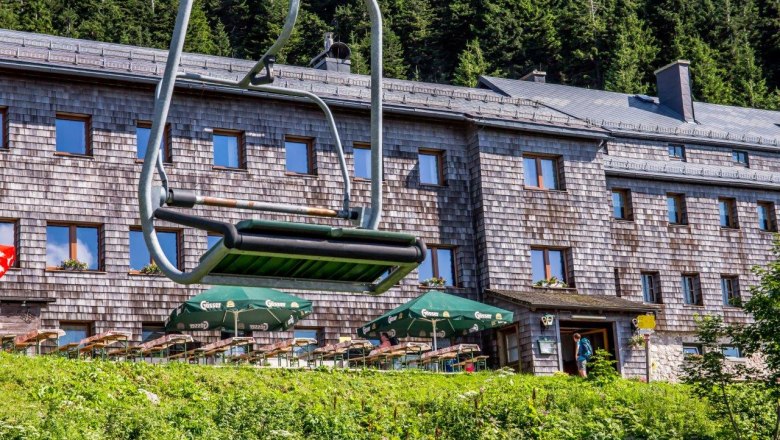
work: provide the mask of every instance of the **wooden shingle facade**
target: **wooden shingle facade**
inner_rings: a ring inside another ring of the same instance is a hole
[[[480,341],[497,365],[508,365],[541,375],[571,369],[571,332],[591,334],[616,356],[624,376],[644,375],[645,352],[627,346],[637,314],[656,313],[659,324],[652,349],[654,378],[674,379],[685,343],[695,347],[693,316],[709,312],[739,322],[749,319],[740,309],[722,303],[721,277],[735,278],[743,299],[756,279],[750,269],[770,259],[773,231],[759,230],[758,202],[770,205],[773,225],[778,224],[774,206],[780,203],[780,149],[765,138],[759,143],[743,137],[739,144],[681,134],[627,133],[559,109],[534,97],[525,98],[493,84],[491,89],[470,89],[388,80],[385,95],[384,215],[379,229],[417,234],[430,246],[453,250],[455,281],[446,291],[515,310],[517,323],[482,335]],[[139,342],[145,329],[158,327],[175,306],[204,288],[180,286],[160,277],[130,271],[130,231],[138,226],[137,186],[141,165],[137,159],[136,126],[151,119],[154,85],[161,75],[166,52],[0,30],[0,103],[7,135],[6,148],[0,149],[0,225],[12,225],[19,263],[0,282],[0,334],[84,322],[95,332],[125,330]],[[338,208],[342,189],[333,141],[319,109],[303,102],[256,93],[239,94],[183,83],[175,95],[170,115],[171,179],[175,186],[217,196]],[[278,85],[314,91],[331,105],[346,149],[348,167],[354,170],[353,147],[370,141],[366,77],[281,66]],[[358,326],[423,292],[417,270],[382,296],[313,292],[292,292],[314,301],[314,313],[298,326],[318,330],[322,344],[353,335]],[[47,269],[49,225],[79,225],[99,228],[99,270],[79,272]],[[57,153],[55,119],[62,114],[87,116],[91,154],[80,156]],[[238,169],[215,168],[212,141],[215,129],[240,133],[243,161]],[[187,54],[181,69],[231,77],[246,71],[246,61]],[[208,247],[204,231],[161,224],[178,233],[180,265],[191,269]],[[287,173],[284,141],[290,137],[313,142],[312,174]],[[553,255],[560,255],[567,287],[536,287],[532,251],[543,252],[549,267]],[[420,183],[420,151],[439,154],[442,180],[436,185]],[[684,196],[686,224],[668,224],[668,195]],[[685,305],[681,276],[697,276],[702,305]],[[737,228],[720,227],[719,199],[734,200]],[[641,274],[657,273],[659,304],[646,303]],[[196,213],[236,222],[253,215],[247,212],[197,208]],[[369,205],[370,182],[353,177],[354,205]],[[628,195],[629,218],[613,218],[613,189]],[[529,184],[530,163],[539,163],[537,173],[555,169],[555,184],[539,176],[539,185]],[[685,146],[684,165],[669,156],[669,144]],[[734,165],[733,149],[749,153],[749,167]],[[262,215],[270,220],[313,221],[293,216]],[[261,342],[289,336],[257,332]],[[220,337],[214,331],[194,335],[206,342]],[[554,314],[554,325],[545,328],[540,321],[543,315]],[[594,294],[592,304],[578,299]]]

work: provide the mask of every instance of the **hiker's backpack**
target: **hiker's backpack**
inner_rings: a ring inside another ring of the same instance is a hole
[[[590,341],[585,337],[581,338],[580,356],[584,357],[586,360],[590,360],[593,354],[593,350]]]

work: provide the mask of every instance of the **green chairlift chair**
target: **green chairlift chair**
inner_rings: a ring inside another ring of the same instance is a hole
[[[178,72],[187,27],[193,0],[181,0],[164,75],[156,90],[153,123],[139,184],[140,217],[145,241],[153,258],[165,275],[177,283],[186,284],[196,283],[353,292],[383,293],[412,271],[426,258],[426,245],[415,236],[401,233],[378,231],[382,207],[382,92],[382,17],[376,0],[366,0],[372,24],[371,61],[371,125],[372,175],[371,207],[354,208],[350,206],[351,185],[342,146],[332,113],[324,101],[312,93],[272,86],[275,56],[290,36],[297,18],[300,0],[291,0],[286,22],[277,41],[239,82],[191,73]],[[332,209],[203,196],[195,191],[170,187],[159,151],[176,80],[291,96],[311,100],[323,110],[335,142],[344,188],[341,209]],[[189,272],[181,272],[163,253],[154,228],[155,218],[219,234],[224,237],[201,257],[199,264]],[[192,208],[197,205],[204,205],[320,217],[338,218],[355,223],[359,227],[333,227],[324,225],[252,219],[233,224],[188,214],[175,208]],[[155,167],[162,186],[153,186]]]

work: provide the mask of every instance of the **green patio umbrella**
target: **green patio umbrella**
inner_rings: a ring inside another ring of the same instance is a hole
[[[220,328],[235,330],[236,337],[239,329],[253,331],[270,331],[285,330],[292,326],[299,320],[312,312],[312,302],[274,289],[230,286],[217,286],[191,298],[175,309],[166,322],[166,330],[208,330]]]
[[[509,311],[464,298],[439,291],[432,290],[392,310],[358,329],[358,335],[365,337],[378,337],[380,333],[385,332],[392,336],[399,337],[432,337],[435,351],[437,348],[437,338],[442,337],[465,335],[478,331],[507,324],[513,322],[513,313]]]

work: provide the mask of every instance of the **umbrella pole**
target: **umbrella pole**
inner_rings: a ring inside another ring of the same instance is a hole
[[[437,341],[436,326],[436,322],[438,322],[434,319],[435,320],[431,320],[432,324],[433,336],[433,348],[434,352],[437,351]],[[439,368],[439,363],[437,360],[435,370],[437,373]]]

